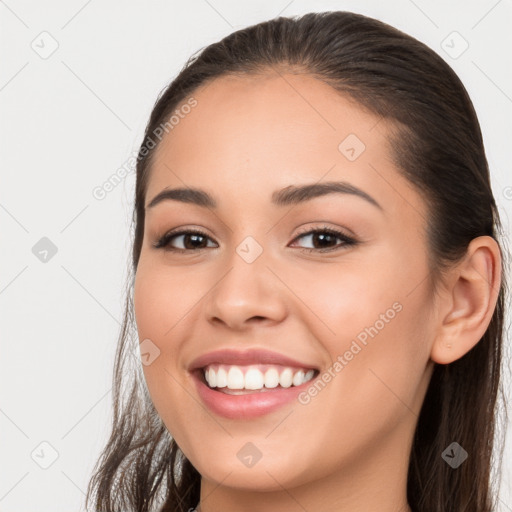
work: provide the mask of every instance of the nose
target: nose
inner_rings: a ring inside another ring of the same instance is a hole
[[[286,297],[286,289],[276,276],[276,269],[269,270],[267,266],[270,262],[266,255],[265,251],[251,263],[234,250],[233,254],[222,262],[222,268],[219,273],[220,278],[206,297],[205,308],[208,321],[213,324],[222,325],[227,328],[240,331],[247,329],[256,324],[264,324],[273,325],[283,321],[287,314]]]

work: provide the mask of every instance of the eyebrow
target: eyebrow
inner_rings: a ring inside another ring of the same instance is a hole
[[[298,186],[292,185],[280,190],[273,192],[271,199],[272,204],[283,207],[290,205],[295,205],[322,196],[334,193],[354,195],[361,198],[381,210],[383,210],[382,206],[372,197],[362,190],[347,182],[325,182]],[[212,196],[202,189],[189,187],[185,188],[164,189],[153,198],[145,208],[152,208],[163,201],[170,200],[194,204],[202,207],[214,209],[217,208],[217,202]]]

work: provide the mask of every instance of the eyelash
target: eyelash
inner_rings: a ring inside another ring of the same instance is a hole
[[[326,227],[315,229],[307,229],[297,235],[293,241],[305,236],[319,233],[332,235],[343,241],[343,244],[334,247],[321,249],[309,248],[300,248],[300,250],[311,253],[312,252],[319,252],[323,253],[338,250],[343,248],[357,245],[358,241],[350,237],[340,231]],[[182,249],[169,246],[171,240],[176,237],[182,235],[199,235],[207,238],[211,238],[205,233],[196,229],[187,229],[174,232],[169,232],[163,235],[157,242],[152,245],[156,248],[179,253],[192,252],[196,252],[206,248],[205,247],[196,249]]]

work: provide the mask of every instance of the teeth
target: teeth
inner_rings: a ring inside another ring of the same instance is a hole
[[[281,386],[287,388],[291,386],[292,384],[293,377],[293,373],[291,369],[290,368],[286,368],[281,374],[279,380]]]
[[[208,381],[211,387],[216,387],[216,374],[215,372],[211,367],[208,371]]]
[[[227,387],[227,373],[224,368],[220,368],[217,373],[216,376],[216,387],[221,388]]]
[[[305,374],[302,370],[300,370],[293,375],[292,384],[295,386],[297,386],[303,383]]]
[[[252,365],[248,366],[222,365],[215,364],[209,366],[204,369],[204,376],[210,388],[227,388],[231,390],[258,390],[275,388],[279,386],[286,388],[293,386],[298,386],[312,379],[315,372],[314,370],[300,369],[299,370],[277,365]]]
[[[227,377],[227,387],[230,389],[244,389],[244,375],[242,371],[239,367],[233,366],[229,370]],[[211,379],[211,372],[215,373],[211,367],[209,370],[210,377]]]
[[[258,370],[254,368],[250,368],[245,375],[245,389],[250,389],[255,390],[263,388],[264,384],[264,377],[262,373]]]
[[[276,368],[271,368],[266,371],[265,376],[265,387],[268,388],[274,388],[278,386],[279,384],[279,374]]]

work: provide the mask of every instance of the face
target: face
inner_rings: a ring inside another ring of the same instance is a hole
[[[305,75],[262,76],[222,77],[193,93],[197,103],[162,140],[157,149],[147,188],[144,236],[135,282],[134,303],[139,338],[150,354],[143,369],[152,400],[166,427],[204,480],[241,489],[266,490],[288,488],[350,474],[352,479],[368,475],[368,467],[403,467],[430,375],[431,301],[425,232],[427,215],[424,199],[399,173],[390,156],[387,124],[318,80]],[[211,196],[211,205],[198,200],[198,194],[178,197],[171,189],[199,189]]]

